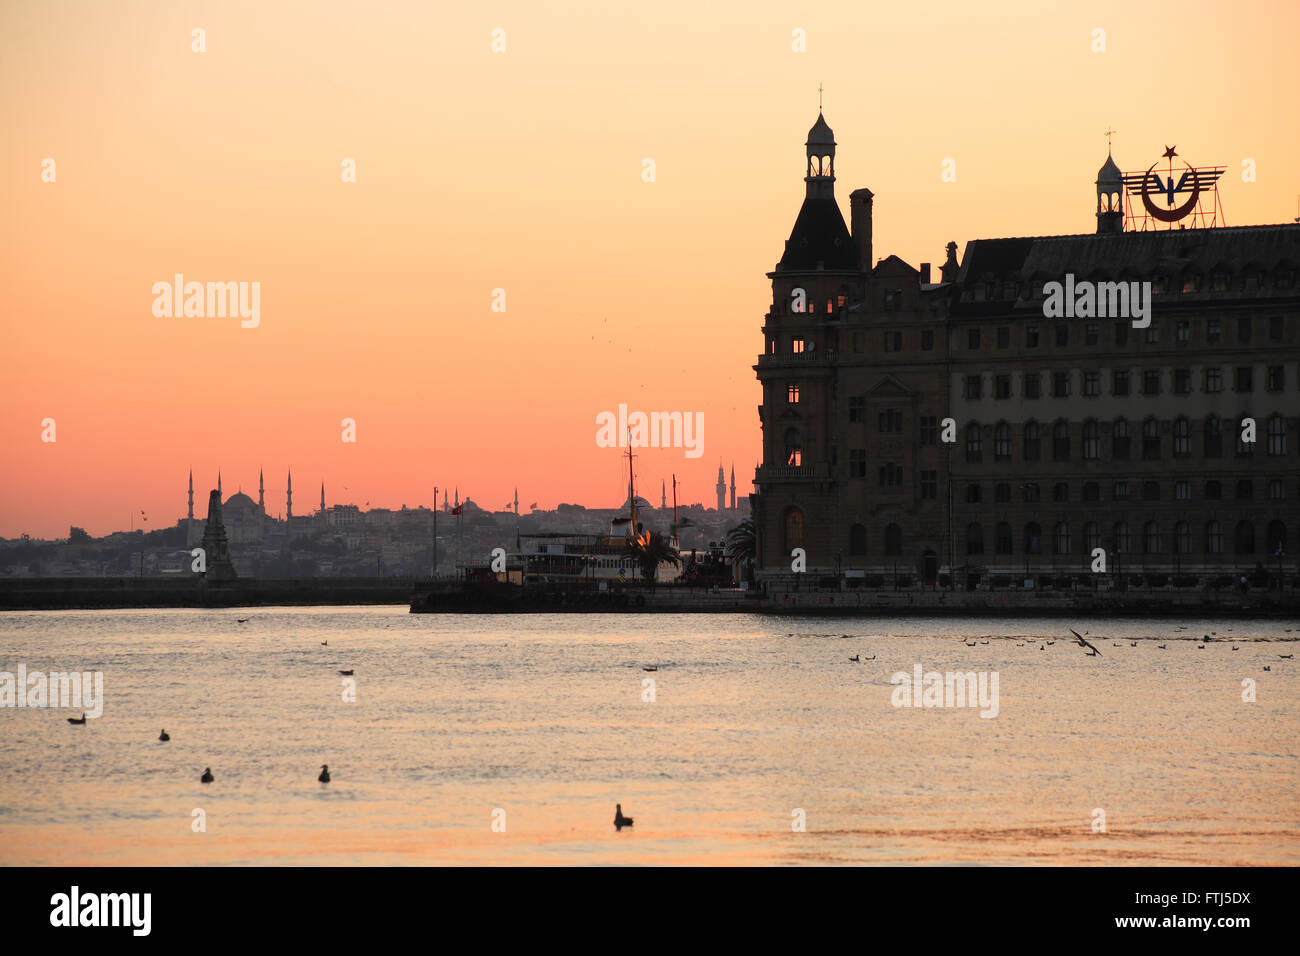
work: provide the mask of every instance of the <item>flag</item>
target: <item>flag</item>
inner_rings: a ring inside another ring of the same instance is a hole
[[[530,510],[536,509],[538,502],[534,502],[530,504]]]
[[[451,514],[457,516],[462,515],[463,511],[463,506],[458,505],[451,510]]]

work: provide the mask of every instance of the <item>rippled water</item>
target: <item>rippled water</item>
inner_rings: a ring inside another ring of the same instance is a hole
[[[1294,651],[1300,623],[1290,622],[1074,622],[1103,652],[1092,658],[1070,641],[1066,621],[823,618],[795,619],[743,615],[431,616],[388,607],[11,613],[0,616],[0,669],[103,671],[104,716],[70,727],[66,709],[0,709],[0,864],[874,863],[1300,863],[1297,661],[1278,658]],[[999,672],[999,714],[984,720],[976,709],[910,709],[891,706],[892,673],[923,669]],[[355,669],[356,702],[343,702],[341,669]],[[611,826],[616,801],[637,823],[620,834]],[[1257,681],[1256,702],[1242,702],[1244,677]],[[193,810],[204,810],[207,832],[192,832]],[[1092,832],[1096,808],[1104,810],[1107,833]],[[1212,630],[1219,635],[1202,650],[1192,637]],[[792,830],[796,808],[805,812],[806,833]],[[320,764],[330,765],[332,783],[316,782]],[[645,679],[654,680],[654,702],[643,701]],[[492,830],[496,810],[504,811],[504,833]],[[198,783],[208,765],[217,782]]]

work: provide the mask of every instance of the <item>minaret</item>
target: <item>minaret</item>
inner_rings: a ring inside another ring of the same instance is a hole
[[[1123,232],[1123,211],[1121,201],[1123,190],[1123,177],[1108,149],[1108,158],[1099,171],[1096,182],[1097,204],[1097,234],[1109,234]]]
[[[261,468],[259,468],[259,496],[258,501],[259,509],[265,516],[264,489],[264,483],[263,472]]]
[[[720,513],[725,511],[726,499],[726,489],[723,466],[720,461],[718,472],[718,478],[716,487],[717,501],[717,509]]]
[[[455,499],[454,503],[455,507],[460,507],[460,502],[458,490],[458,487],[454,489]]]
[[[736,484],[734,466],[734,461],[733,463],[730,475],[730,507],[732,511],[735,511],[737,507],[736,500]]]
[[[661,479],[661,510],[666,509],[666,482]]]
[[[194,548],[199,538],[198,529],[194,514],[194,495],[192,467],[189,472],[188,491],[188,502],[186,528],[186,548]]]
[[[514,492],[514,511],[517,518],[519,514],[519,503],[518,496],[517,487],[515,487]]]
[[[444,487],[444,493],[443,508],[444,512],[448,512],[450,509],[448,498],[448,494]]]
[[[322,480],[321,488],[320,505],[320,510],[323,517],[326,509],[325,496],[325,487]]]
[[[217,491],[219,496],[222,495],[222,487],[221,472],[219,468],[218,482]]]
[[[187,519],[192,522],[194,519],[194,496],[192,467],[189,472],[188,493],[188,506]]]

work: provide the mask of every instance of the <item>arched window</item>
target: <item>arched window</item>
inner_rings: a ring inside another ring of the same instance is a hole
[[[1029,522],[1025,525],[1024,534],[1024,553],[1029,554],[1041,554],[1042,549],[1041,532],[1040,526],[1035,522]]]
[[[1054,533],[1055,553],[1059,555],[1068,555],[1071,551],[1071,542],[1070,529],[1068,523],[1064,522],[1060,522],[1055,526]]]
[[[1114,532],[1115,552],[1119,554],[1126,554],[1131,552],[1131,540],[1129,528],[1126,522],[1121,521],[1114,524]]]
[[[1234,535],[1234,553],[1239,554],[1255,554],[1255,536],[1253,524],[1245,519],[1237,523]]]
[[[980,555],[984,553],[982,526],[977,523],[971,523],[967,525],[966,534],[966,555]]]
[[[1173,423],[1173,457],[1188,457],[1190,453],[1190,423],[1186,417],[1179,417]]]
[[[1085,552],[1090,556],[1095,549],[1102,547],[1100,539],[1100,533],[1099,528],[1096,522],[1086,522],[1083,527],[1083,540]]]
[[[995,550],[998,555],[1002,555],[1011,554],[1013,550],[1013,540],[1010,524],[1003,522],[996,525],[995,533]]]
[[[1062,419],[1055,422],[1053,426],[1053,461],[1068,461],[1070,456],[1070,444],[1068,423]]]
[[[982,461],[982,439],[980,427],[977,422],[971,422],[967,427],[965,432],[966,448],[966,461],[970,463],[978,463]]]
[[[1281,556],[1287,554],[1286,541],[1286,529],[1283,521],[1275,519],[1269,522],[1266,532],[1266,540],[1267,552],[1269,556]]]
[[[1156,554],[1160,553],[1160,535],[1159,526],[1157,522],[1153,520],[1145,523],[1143,532],[1144,544],[1144,552],[1147,554]]]
[[[1154,417],[1148,417],[1143,423],[1143,460],[1158,460],[1161,455],[1159,421]]]
[[[1130,426],[1125,418],[1117,418],[1114,423],[1112,433],[1112,460],[1127,461],[1130,457]]]
[[[898,556],[902,554],[902,535],[901,528],[896,524],[892,523],[886,526],[884,534],[884,548],[886,556]]]
[[[1205,549],[1207,554],[1222,554],[1224,545],[1222,527],[1218,521],[1209,521],[1206,525],[1206,540]]]
[[[855,556],[867,555],[867,534],[864,526],[860,524],[855,524],[850,528],[849,541],[849,554]]]
[[[1221,423],[1217,416],[1211,415],[1205,419],[1203,427],[1204,437],[1204,456],[1208,458],[1221,458],[1223,453]]]
[[[1283,456],[1286,452],[1286,431],[1284,419],[1279,415],[1273,415],[1268,419],[1267,430],[1267,455],[1272,456]]]
[[[1039,461],[1041,453],[1041,448],[1038,424],[1032,420],[1025,423],[1023,427],[1023,456],[1025,461]]]
[[[1005,422],[1000,422],[996,425],[995,434],[995,460],[1000,461],[1010,461],[1011,457],[1010,449],[1011,435],[1010,425]]]
[[[802,511],[796,507],[791,507],[786,511],[784,523],[785,531],[785,542],[784,549],[787,555],[795,548],[803,546],[803,539],[804,521]]]
[[[1175,553],[1182,555],[1190,554],[1192,551],[1192,539],[1190,525],[1184,521],[1179,521],[1174,526]]]
[[[1083,457],[1087,460],[1096,460],[1100,458],[1100,446],[1099,427],[1096,420],[1086,420],[1083,426]]]
[[[802,450],[800,434],[798,429],[794,427],[786,428],[784,438],[786,461],[786,465],[798,467],[802,465]]]

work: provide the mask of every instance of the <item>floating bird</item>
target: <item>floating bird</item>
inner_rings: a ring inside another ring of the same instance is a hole
[[[322,643],[321,641],[321,646],[328,646],[328,641],[323,641]]]
[[[1201,645],[1196,645],[1197,650],[1198,649],[1205,649],[1205,645],[1203,644]]]
[[[1167,649],[1167,644],[1156,645],[1158,649]]]
[[[876,655],[869,656],[871,657],[866,658],[866,660],[870,661],[876,659]]]
[[[338,673],[344,676],[351,676],[354,674],[354,670],[350,669],[348,670],[339,670]]]
[[[327,765],[322,765],[321,772],[318,777],[318,781],[322,783],[329,783],[331,778],[328,769]]]
[[[201,783],[210,783],[214,781],[214,778],[209,768],[205,768],[204,772],[200,779]]]
[[[83,711],[82,717],[78,718],[67,718],[68,724],[79,725],[84,725],[86,722],[86,717]]]
[[[848,658],[852,662],[860,662],[860,655],[855,655],[855,656]]]
[[[237,623],[241,623],[239,624],[245,623],[250,619],[248,618],[244,618],[240,619],[237,619]]]
[[[647,672],[657,672],[658,668],[657,666],[643,666],[643,670]]]
[[[1057,642],[1055,641],[1049,641],[1045,643],[1049,646],[1053,645]]]
[[[1238,651],[1239,649],[1239,647],[1235,645],[1232,648],[1233,651]]]
[[[987,645],[991,642],[988,640],[983,640],[979,642],[983,645]]]
[[[1136,641],[1132,641],[1134,642],[1131,642],[1130,646],[1135,648],[1139,645]]]
[[[1278,655],[1280,659],[1284,659],[1289,660],[1294,658],[1294,653],[1286,655]]]
[[[621,830],[624,826],[629,827],[633,826],[633,818],[625,817],[621,810],[621,804],[616,804],[616,815],[614,819],[614,824],[617,830]]]
[[[158,739],[161,742],[166,742],[170,740],[170,737],[163,728]]]
[[[1087,648],[1091,651],[1089,656],[1099,656],[1099,651],[1081,635],[1076,631],[1070,629],[1077,639],[1079,646]]]
[[[1044,645],[1040,645],[1040,651],[1044,651],[1045,650],[1045,646]]]
[[[1117,647],[1121,646],[1121,644],[1117,642],[1113,642],[1111,647]]]
[[[1271,667],[1267,665],[1266,664],[1263,668],[1264,671],[1271,671]]]
[[[966,646],[971,647],[976,646],[976,642],[966,642]]]
[[[1022,643],[1018,643],[1014,646],[1018,647],[1022,647],[1025,645]]]

